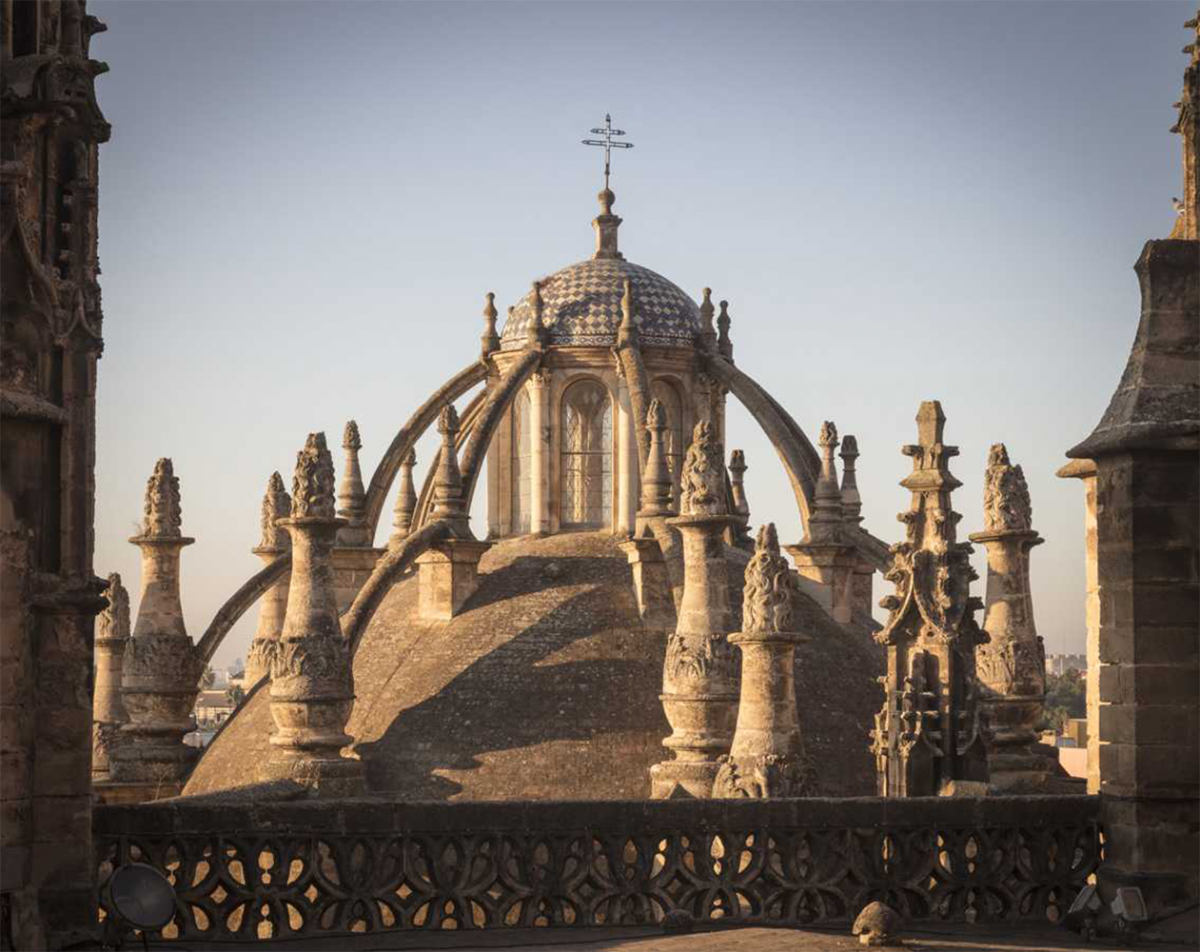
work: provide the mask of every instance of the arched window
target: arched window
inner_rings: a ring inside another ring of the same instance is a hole
[[[687,450],[687,442],[683,430],[682,400],[676,387],[668,381],[659,379],[651,382],[651,396],[659,401],[666,415],[667,427],[664,433],[664,447],[672,476],[673,492],[678,503],[680,474],[683,460]]]
[[[531,402],[529,395],[523,389],[516,398],[512,412],[511,479],[512,532],[517,533],[528,533],[531,528],[531,443],[530,424]]]
[[[564,526],[597,528],[610,526],[612,517],[613,474],[612,465],[612,409],[610,397],[605,387],[596,381],[584,380],[571,385],[564,395],[561,412],[561,521]]]

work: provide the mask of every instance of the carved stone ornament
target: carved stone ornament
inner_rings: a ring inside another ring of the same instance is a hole
[[[335,477],[331,454],[326,444],[325,435],[321,433],[309,433],[304,448],[298,452],[296,466],[293,477],[291,514],[293,518],[306,518],[317,517],[327,519],[335,519]]]
[[[792,617],[794,600],[799,591],[799,585],[786,560],[781,554],[776,528],[772,522],[761,528],[756,551],[746,567],[743,608],[743,633],[773,633],[794,631]]]
[[[119,573],[111,573],[108,578],[108,587],[105,594],[108,600],[108,604],[97,617],[95,637],[97,641],[105,640],[118,641],[130,638],[130,602],[128,592],[124,587]]]
[[[310,636],[296,639],[285,638],[278,642],[273,654],[271,667],[272,685],[272,697],[277,698],[297,697],[304,700],[314,695],[319,685],[352,693],[352,679],[347,645],[338,636],[325,633],[317,633]]]
[[[260,525],[261,531],[260,549],[290,549],[290,537],[286,529],[276,524],[277,520],[289,517],[291,513],[291,498],[287,492],[281,475],[276,470],[270,478],[261,505]]]
[[[713,794],[714,798],[755,799],[810,796],[812,766],[797,759],[774,754],[767,754],[755,757],[733,759],[728,755],[722,755],[720,759],[721,764],[714,782]]]
[[[1010,531],[1029,531],[1032,524],[1031,500],[1027,484],[1021,466],[1011,464],[1005,445],[999,442],[991,446],[985,475],[984,498],[985,532]]]
[[[177,538],[181,536],[181,498],[178,478],[174,475],[172,461],[168,458],[159,458],[148,481],[145,495],[142,535],[152,538]]]
[[[126,682],[134,679],[152,681],[166,689],[175,687],[191,689],[197,687],[204,668],[203,660],[197,653],[189,636],[172,633],[156,633],[130,639],[126,646],[123,669]]]
[[[687,516],[703,516],[728,515],[728,508],[722,446],[714,439],[712,423],[708,420],[701,420],[694,429],[693,440],[688,449],[681,471],[681,514]]]
[[[715,679],[727,684],[736,682],[736,659],[732,648],[724,635],[716,634],[708,636],[677,632],[671,634],[668,641],[665,664],[668,685],[677,688],[690,682],[708,682]]]

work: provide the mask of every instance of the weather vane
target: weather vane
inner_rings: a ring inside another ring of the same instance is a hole
[[[591,129],[591,133],[603,136],[603,139],[585,139],[581,142],[586,145],[603,147],[605,151],[605,190],[609,189],[610,163],[610,152],[611,148],[628,149],[633,147],[633,143],[614,141],[614,136],[625,136],[625,131],[612,128],[610,113],[605,115],[606,122],[604,127]]]

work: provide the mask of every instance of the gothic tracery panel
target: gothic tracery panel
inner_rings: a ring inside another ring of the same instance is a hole
[[[564,526],[600,528],[611,526],[612,521],[613,475],[613,454],[612,401],[605,387],[595,380],[582,380],[571,385],[563,396],[560,417],[561,463],[561,519]]]

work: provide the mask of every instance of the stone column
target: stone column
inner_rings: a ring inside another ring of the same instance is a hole
[[[119,740],[120,729],[129,720],[122,698],[122,684],[124,655],[130,636],[130,610],[129,597],[117,572],[108,576],[107,600],[108,605],[97,618],[94,646],[96,671],[93,698],[93,736],[92,781],[109,778],[111,757]]]
[[[718,344],[718,351],[724,358],[732,362],[733,358],[733,347],[730,335],[731,318],[728,312],[728,301],[722,300],[720,304],[720,310],[717,323],[719,333]]]
[[[352,603],[359,590],[369,577],[377,561],[385,550],[375,548],[366,516],[366,495],[358,457],[362,442],[356,422],[350,419],[345,426],[342,445],[345,455],[343,475],[337,496],[338,514],[344,522],[338,530],[332,557],[338,612],[344,612]]]
[[[261,597],[258,622],[246,659],[245,682],[247,691],[270,673],[273,658],[281,634],[286,613],[290,576],[290,571],[276,581]],[[251,551],[267,565],[287,554],[291,547],[289,533],[277,523],[291,515],[291,501],[280,474],[275,471],[269,480],[261,505],[261,543]]]
[[[821,428],[819,442],[822,452],[822,469],[816,485],[813,510],[809,519],[805,538],[798,544],[787,547],[802,578],[816,584],[804,586],[837,622],[845,624],[851,620],[850,582],[857,557],[857,549],[847,541],[843,523],[842,495],[833,458],[838,442],[837,429],[831,421],[825,421]]]
[[[416,463],[415,451],[411,450],[401,463],[398,479],[398,491],[393,513],[393,530],[388,542],[388,550],[394,550],[404,541],[412,530],[412,522],[418,499],[413,482],[413,469]]]
[[[1088,674],[1099,678],[1100,779],[1106,845],[1097,883],[1106,902],[1121,885],[1141,888],[1151,918],[1194,905],[1200,897],[1200,632],[1196,610],[1200,597],[1200,329],[1200,243],[1195,240],[1148,241],[1135,267],[1141,284],[1142,314],[1128,361],[1108,408],[1091,436],[1068,452],[1070,458],[1095,461],[1100,670]],[[1193,82],[1200,85],[1200,66],[1193,64]]]
[[[481,336],[481,357],[486,360],[493,352],[500,350],[501,342],[496,326],[496,320],[498,313],[494,305],[494,292],[487,292],[485,307],[483,311],[484,320],[484,330]]]
[[[672,482],[664,451],[665,412],[658,400],[652,400],[647,410],[645,426],[651,437],[646,470],[641,479],[641,502],[637,512],[634,538],[619,544],[631,565],[635,590],[643,625],[648,628],[674,629],[676,614],[671,582],[663,553],[648,521],[674,516]]]
[[[363,765],[359,760],[341,756],[340,751],[353,740],[344,730],[355,698],[350,653],[339,626],[331,555],[337,535],[347,522],[335,516],[333,464],[323,433],[310,434],[298,456],[293,482],[291,516],[278,522],[291,535],[293,563],[286,618],[271,670],[270,699],[276,731],[270,738],[273,753],[263,770],[263,779],[286,778],[307,785],[320,796],[353,796],[365,792]]]
[[[682,796],[711,797],[720,757],[729,751],[736,716],[738,687],[736,658],[726,636],[733,627],[723,533],[737,519],[728,513],[722,446],[713,439],[711,421],[698,422],[681,472],[681,516],[667,520],[682,536],[685,577],[677,627],[668,641],[664,668],[662,701],[673,732],[663,743],[675,757],[651,767],[651,798]]]
[[[773,522],[760,529],[754,555],[746,568],[742,631],[729,636],[729,642],[741,648],[742,668],[737,721],[730,754],[724,757],[711,794],[717,798],[753,798],[815,796],[811,767],[807,760],[797,712],[794,678],[795,648],[809,639],[794,630],[793,604],[799,586],[781,552]]]
[[[1085,495],[1085,621],[1087,634],[1086,649],[1087,672],[1091,675],[1085,679],[1087,726],[1087,793],[1100,794],[1100,734],[1099,721],[1100,699],[1100,678],[1093,673],[1100,671],[1100,599],[1097,554],[1096,466],[1093,460],[1075,460],[1060,468],[1055,475],[1061,478],[1078,478],[1083,483]]]
[[[993,444],[989,453],[984,492],[985,530],[968,536],[971,541],[986,546],[988,563],[984,624],[989,640],[976,649],[976,665],[988,742],[989,785],[999,793],[1048,792],[1047,784],[1057,765],[1056,751],[1039,744],[1037,725],[1044,711],[1046,684],[1044,646],[1035,628],[1029,578],[1029,555],[1032,548],[1044,542],[1031,525],[1031,501],[1022,468],[1011,464],[1004,444]]]
[[[537,537],[549,533],[549,436],[548,401],[550,390],[550,375],[548,371],[540,371],[531,375],[527,385],[530,390],[530,532]]]
[[[448,404],[441,412],[437,426],[443,440],[433,491],[434,505],[431,519],[449,521],[453,536],[435,544],[416,559],[418,570],[418,611],[422,618],[433,620],[447,620],[456,616],[478,585],[478,562],[491,543],[474,539],[470,530],[462,480],[455,449],[455,437],[458,431],[458,417],[454,406]]]
[[[181,606],[179,573],[181,549],[195,541],[181,534],[181,506],[179,484],[170,459],[159,459],[147,485],[144,522],[141,533],[129,540],[142,550],[142,585],[138,617],[125,652],[122,695],[130,720],[122,728],[122,740],[111,763],[112,780],[141,788],[123,799],[154,799],[178,794],[193,760],[194,751],[183,744],[183,736],[194,728],[193,712],[204,665],[185,629]]]

